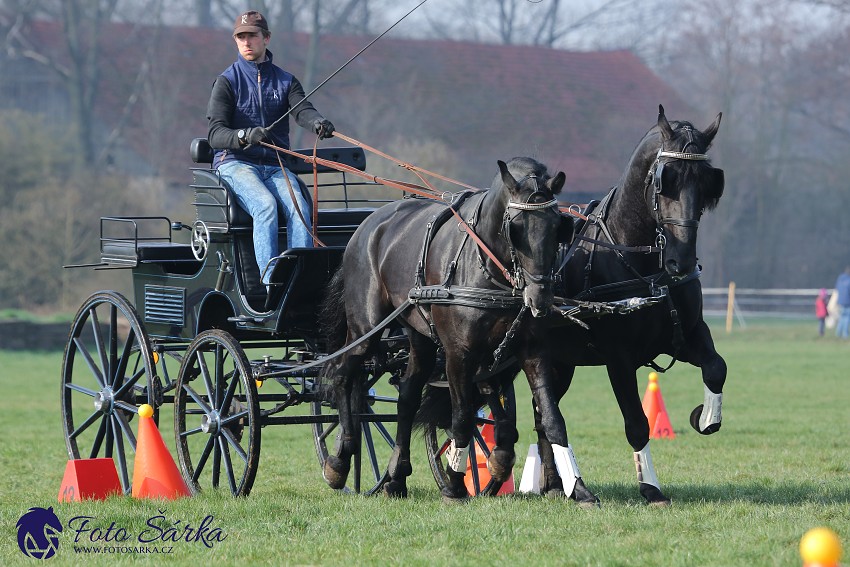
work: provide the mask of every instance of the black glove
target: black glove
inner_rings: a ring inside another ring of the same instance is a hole
[[[324,119],[314,121],[314,130],[317,135],[319,139],[324,139],[332,137],[335,130],[334,126],[328,119]]]
[[[246,141],[249,146],[256,145],[262,142],[269,142],[269,136],[266,128],[262,127],[249,128],[246,134]]]

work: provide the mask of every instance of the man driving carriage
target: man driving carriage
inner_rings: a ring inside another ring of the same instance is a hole
[[[237,201],[253,218],[253,239],[256,260],[265,284],[269,284],[272,270],[268,263],[278,255],[278,206],[282,207],[287,225],[287,247],[312,247],[310,205],[301,192],[298,177],[282,166],[275,151],[259,144],[266,141],[289,150],[289,124],[287,119],[276,122],[290,110],[299,125],[316,133],[320,139],[332,137],[334,125],[322,116],[305,97],[304,89],[298,79],[273,63],[273,55],[267,48],[271,36],[265,16],[256,11],[247,11],[236,17],[233,34],[238,51],[237,60],[215,79],[208,106],[209,142],[215,153],[213,164],[222,179],[230,185]]]

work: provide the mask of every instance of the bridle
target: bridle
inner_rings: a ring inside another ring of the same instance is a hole
[[[662,182],[664,166],[674,160],[705,161],[709,159],[706,153],[690,153],[686,151],[690,145],[697,146],[693,139],[693,129],[689,126],[682,126],[688,135],[689,140],[680,151],[669,151],[659,148],[654,161],[650,167],[645,180],[645,194],[656,219],[656,246],[659,250],[659,264],[663,267],[663,254],[667,239],[664,233],[664,226],[672,225],[695,229],[699,228],[699,218],[686,219],[671,217],[664,217],[659,207],[659,197],[663,190]]]
[[[519,216],[524,213],[552,209],[557,212],[559,203],[556,198],[540,203],[530,202],[537,195],[547,195],[544,191],[539,188],[537,175],[532,173],[516,181],[518,186],[529,180],[534,181],[534,190],[524,202],[508,201],[502,220],[500,234],[507,242],[512,265],[508,279],[511,288],[504,286],[494,279],[486,269],[486,265],[479,254],[479,262],[487,278],[493,283],[500,287],[514,291],[522,291],[530,283],[540,285],[545,285],[553,280],[554,267],[548,274],[532,274],[522,265],[511,237],[510,224]]]

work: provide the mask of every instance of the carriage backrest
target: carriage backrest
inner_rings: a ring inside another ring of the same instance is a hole
[[[366,169],[365,154],[361,148],[352,146],[353,147],[336,147],[318,148],[316,155],[320,158],[344,164],[362,171]],[[194,163],[212,164],[214,152],[206,138],[194,138],[190,145],[190,154]],[[296,174],[307,174],[313,172],[313,165],[301,159],[287,154],[281,154],[281,158],[286,168]],[[326,166],[318,165],[316,170],[320,173],[338,171]],[[299,153],[312,156],[313,149],[295,150]]]

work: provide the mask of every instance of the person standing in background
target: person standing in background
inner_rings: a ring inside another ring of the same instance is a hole
[[[827,291],[825,288],[821,288],[816,300],[815,305],[816,316],[819,321],[819,336],[824,336],[826,321],[827,316],[828,318],[829,313],[827,305],[828,297]]]
[[[850,334],[850,266],[846,266],[845,271],[838,276],[835,287],[840,311],[838,322],[836,329],[836,336],[846,339]]]

